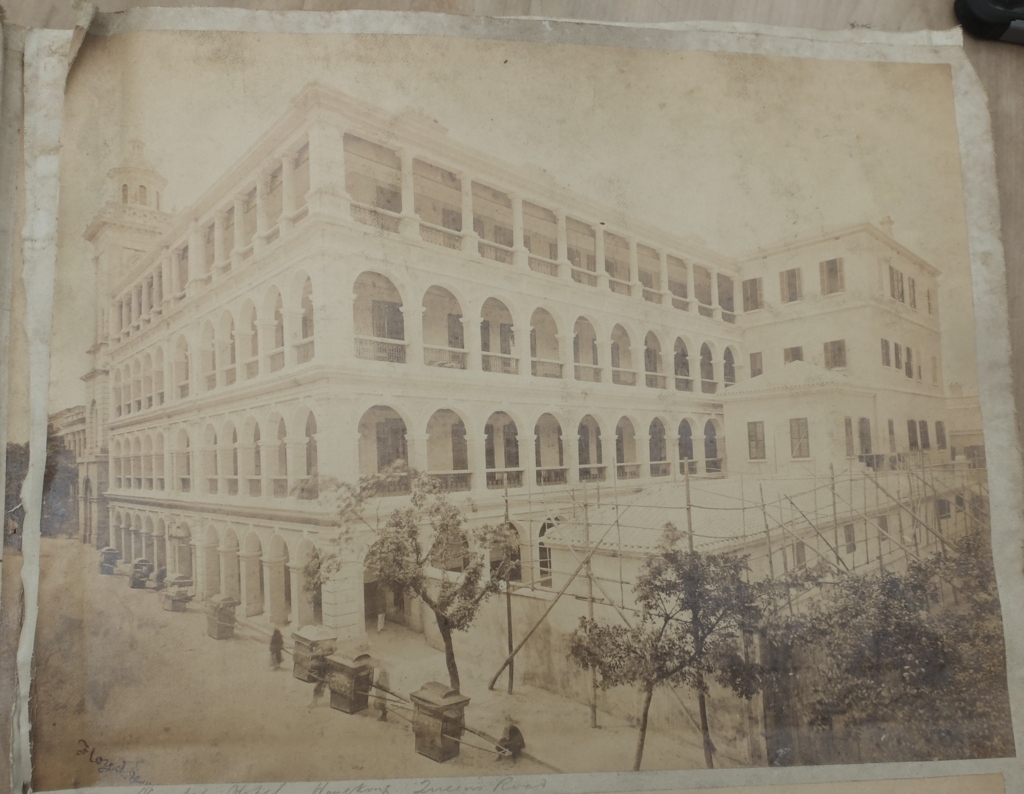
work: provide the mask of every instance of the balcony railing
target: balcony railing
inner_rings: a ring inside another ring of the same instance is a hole
[[[394,363],[406,363],[406,342],[365,337],[355,337],[356,357],[361,359]]]
[[[603,482],[606,478],[606,466],[602,465],[585,465],[579,467],[579,478],[581,482]]]
[[[277,477],[272,479],[272,493],[274,498],[283,498],[288,496],[288,479],[285,477]]]
[[[529,266],[532,271],[551,276],[557,277],[559,273],[559,264],[554,261],[534,256],[530,256],[528,260]]]
[[[257,359],[246,362],[246,378],[251,379],[257,377],[259,373],[259,363]]]
[[[672,306],[679,310],[685,311],[689,311],[689,302],[686,298],[682,298],[677,296],[673,296],[672,301]]]
[[[296,491],[296,497],[301,500],[315,500],[319,498],[319,492],[318,479],[315,477],[302,478],[297,484]]]
[[[469,491],[471,488],[471,473],[467,471],[429,472],[428,470],[427,475],[439,485],[444,490],[448,492],[454,492]]]
[[[262,480],[258,477],[250,477],[248,480],[248,490],[249,496],[258,497],[262,495]]]
[[[620,368],[612,368],[612,382],[621,385],[636,386],[636,374],[634,371]]]
[[[601,382],[601,368],[593,365],[575,364],[575,377],[577,381],[597,382]]]
[[[727,323],[735,324],[736,320],[736,316],[735,313],[727,312],[723,310],[721,314],[722,320]]]
[[[424,364],[428,366],[459,369],[466,370],[468,363],[468,355],[465,350],[445,347],[424,346]]]
[[[179,398],[188,398],[190,391],[190,387],[189,383],[182,383],[178,385],[178,394]]]
[[[574,281],[578,283],[593,287],[596,287],[598,283],[598,279],[596,273],[582,268],[574,267],[571,270],[571,274]]]
[[[679,468],[680,474],[687,474],[687,468],[689,468],[689,474],[694,475],[698,474],[698,464],[696,460],[684,459],[679,461]]]
[[[563,467],[540,467],[536,469],[536,482],[538,486],[559,485],[567,483],[567,468]]]
[[[693,379],[686,376],[677,376],[675,378],[675,389],[678,391],[682,391],[693,392]]]
[[[462,234],[442,227],[420,222],[420,231],[421,237],[425,242],[454,250],[461,250],[462,246]]]
[[[400,228],[400,215],[385,210],[356,202],[351,202],[351,214],[354,221],[388,232],[398,233]]]
[[[163,491],[165,487],[165,481],[163,477],[158,477],[155,482],[157,490]]]
[[[191,492],[191,478],[186,476],[187,477],[179,477],[179,491],[186,493]]]
[[[486,485],[488,489],[501,489],[505,487],[514,488],[521,487],[523,483],[523,470],[520,468],[512,469],[491,469],[486,471]]]
[[[506,374],[518,374],[518,359],[510,355],[489,353],[482,353],[482,369],[486,372],[492,372]]]
[[[609,288],[612,292],[628,296],[631,295],[630,283],[616,279],[609,278]]]
[[[315,343],[313,339],[308,339],[301,342],[296,345],[296,358],[297,364],[302,364],[307,363],[313,359],[315,354]]]
[[[478,250],[481,257],[505,264],[509,265],[513,264],[513,253],[510,248],[481,240],[478,244]]]
[[[392,472],[390,475],[384,478],[375,486],[382,495],[389,496],[406,494],[410,492],[410,479],[408,474],[400,472]]]
[[[717,389],[718,385],[716,381],[710,380],[701,380],[701,388],[702,392],[708,394],[712,394],[717,393]]]
[[[712,307],[707,305],[699,304],[698,307],[698,313],[702,316],[710,318],[714,316],[714,311]]]
[[[230,477],[226,478],[225,477],[226,491],[228,495],[237,495],[239,486],[238,477]]]
[[[162,390],[156,393],[156,403],[158,406],[163,405],[164,401],[164,393]]]
[[[273,352],[269,356],[269,368],[272,373],[283,369],[285,361],[285,355],[284,350],[278,350]]]
[[[216,495],[218,492],[218,479],[215,477],[209,477],[207,483],[208,493]]]
[[[216,373],[208,373],[205,377],[205,386],[207,390],[212,390],[216,388],[217,384],[217,380]]]
[[[233,365],[224,371],[224,379],[225,385],[233,385],[236,381],[236,376],[237,374],[236,369]]]
[[[554,378],[562,379],[562,364],[556,361],[537,359],[531,360],[531,367],[532,375],[537,377]]]
[[[659,304],[662,303],[662,294],[656,290],[644,287],[643,290],[643,298],[650,302]]]
[[[650,464],[651,477],[659,477],[668,476],[671,472],[671,463],[667,461],[652,461]]]
[[[724,458],[717,457],[715,458],[707,458],[705,461],[705,472],[709,474],[719,474],[723,473],[724,463]]]
[[[652,388],[665,389],[667,386],[667,379],[664,374],[647,372],[645,376],[646,387]]]
[[[622,480],[639,479],[641,472],[641,466],[637,463],[623,463],[617,465],[617,478]]]

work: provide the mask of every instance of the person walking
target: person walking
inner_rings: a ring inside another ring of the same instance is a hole
[[[326,669],[326,665],[322,657],[318,657],[313,661],[311,672],[315,680],[312,696],[312,700],[307,710],[311,711],[317,707],[327,690]]]
[[[281,669],[283,658],[284,639],[279,629],[274,629],[270,642],[270,647],[271,663],[272,669],[276,670]]]
[[[376,707],[380,710],[379,721],[387,721],[388,713],[388,707],[387,700],[389,685],[389,677],[386,669],[381,665],[377,671],[375,685],[373,689],[373,697]]]

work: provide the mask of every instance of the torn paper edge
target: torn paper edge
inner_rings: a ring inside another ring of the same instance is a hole
[[[683,23],[657,27],[515,18],[494,19],[394,12],[258,12],[230,9],[139,9],[121,14],[96,16],[89,31],[101,36],[148,30],[427,35],[623,47],[675,51],[698,50],[820,59],[949,64],[952,70],[963,171],[964,196],[978,332],[978,364],[993,500],[993,544],[1000,548],[995,565],[1003,604],[1024,602],[1020,544],[1015,531],[1021,524],[1024,495],[1017,486],[1022,480],[1022,466],[1015,433],[999,433],[998,427],[1016,427],[1009,367],[1009,327],[993,153],[987,104],[979,79],[962,51],[959,31],[924,31],[906,34],[867,30],[819,31],[740,24]],[[32,451],[45,450],[48,340],[55,260],[55,221],[58,184],[54,162],[61,118],[51,118],[61,104],[70,31],[62,31],[52,38],[30,36],[26,43],[26,94],[35,90],[32,106],[26,105],[26,179],[30,213],[24,229],[49,234],[49,239],[26,237],[24,269],[30,308],[25,327],[30,328],[32,427]],[[558,776],[557,789],[568,792],[655,789],[764,783],[889,779],[941,773],[1003,772],[1011,790],[1023,790],[1024,776],[1015,759],[793,768],[789,769],[698,770]],[[33,454],[30,475],[33,513],[25,519],[26,629],[34,630],[38,586],[39,510],[43,463]],[[1005,619],[1011,698],[1015,713],[1022,709],[1024,634],[1010,630],[1014,614]],[[32,636],[25,630],[19,650],[19,667],[30,663]],[[418,780],[390,780],[392,791],[413,790]],[[23,707],[19,738],[28,752],[28,719]],[[1018,754],[1022,746],[1022,715],[1014,717]],[[482,778],[455,778],[449,782],[463,790]],[[27,679],[18,695],[27,707]],[[285,789],[307,792],[310,784],[303,783]],[[30,779],[29,771],[22,769],[22,782]],[[93,791],[119,791],[97,786]],[[45,306],[31,304],[45,297]]]

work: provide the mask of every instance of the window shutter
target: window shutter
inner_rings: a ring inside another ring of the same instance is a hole
[[[820,287],[821,294],[824,295],[829,293],[828,275],[828,261],[823,261],[819,263]]]
[[[789,297],[786,280],[786,271],[784,271],[779,273],[780,287],[780,298],[783,303],[789,302]]]
[[[838,291],[845,291],[844,262],[842,258],[838,258],[835,260],[836,264],[837,273]]]

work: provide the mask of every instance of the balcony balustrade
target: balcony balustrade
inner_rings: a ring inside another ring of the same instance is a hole
[[[653,289],[644,286],[643,291],[643,297],[646,301],[659,304],[662,303],[662,297],[661,293]]]
[[[368,337],[357,337],[355,339],[355,350],[357,358],[375,361],[406,364],[406,342]]]
[[[486,372],[490,372],[515,375],[519,373],[518,362],[518,358],[506,354],[482,353],[482,369]]]
[[[285,354],[283,349],[281,349],[271,352],[268,358],[270,372],[274,372],[279,371],[284,368],[285,360]]]
[[[258,477],[248,478],[248,492],[250,497],[258,497],[262,495],[262,480]]]
[[[693,379],[685,376],[675,376],[675,389],[679,391],[693,392]]]
[[[377,207],[357,202],[351,202],[351,215],[354,221],[387,232],[398,233],[400,229],[400,215]]]
[[[708,474],[724,474],[724,458],[718,457],[716,458],[709,458],[705,459],[705,472]]]
[[[619,368],[612,368],[612,382],[619,385],[635,386],[637,378],[635,371]]]
[[[581,482],[603,482],[606,478],[606,466],[602,465],[586,465],[579,468],[579,478]]]
[[[609,278],[609,289],[614,293],[629,296],[631,295],[631,288],[628,282],[619,280],[617,279]]]
[[[440,472],[428,471],[427,476],[433,480],[444,490],[450,492],[461,492],[471,490],[472,478],[471,473],[467,471],[452,471]]]
[[[313,339],[308,339],[301,342],[296,345],[296,360],[298,364],[302,364],[307,363],[313,359],[315,354],[315,343]]]
[[[555,261],[533,256],[528,257],[529,266],[532,271],[555,277],[559,276],[559,264]]]
[[[468,354],[465,350],[453,348],[429,346],[424,346],[424,365],[443,368],[467,369],[468,363]]]
[[[235,367],[234,366],[227,368],[224,372],[224,379],[225,385],[233,385],[236,381],[237,372]]]
[[[667,378],[664,374],[647,372],[645,376],[646,387],[653,388],[663,389],[667,388]]]
[[[272,478],[272,494],[274,498],[283,498],[288,496],[288,479],[285,477]]]
[[[497,244],[480,240],[478,243],[478,249],[480,256],[486,259],[509,265],[513,265],[513,252],[511,248]]]
[[[531,360],[531,367],[532,375],[538,377],[562,379],[563,366],[560,362],[548,360],[536,359]]]
[[[717,393],[718,385],[716,381],[710,380],[701,380],[702,393],[711,394]]]
[[[641,474],[641,467],[639,463],[621,463],[617,465],[617,478],[620,480],[627,480],[638,479]]]
[[[736,320],[736,315],[730,312],[722,311],[721,317],[724,322],[732,324],[735,324]]]
[[[420,222],[420,235],[422,240],[431,244],[454,250],[461,250],[463,246],[463,238],[462,234],[445,228],[423,222]]]
[[[218,479],[215,477],[207,478],[207,488],[209,493],[214,495],[218,493]]]
[[[490,469],[486,471],[486,485],[488,489],[501,489],[507,486],[509,488],[517,488],[523,486],[523,469],[519,468],[514,468],[510,469]]]
[[[573,267],[571,270],[572,279],[576,282],[587,286],[596,287],[598,284],[598,279],[597,274],[583,268]]]
[[[673,296],[672,300],[672,304],[673,308],[684,311],[689,311],[689,301],[683,298],[677,296]]]
[[[671,474],[671,463],[667,461],[652,461],[650,464],[651,477],[663,477]]]
[[[564,467],[540,467],[536,469],[536,482],[538,486],[563,485],[567,483],[567,476],[568,470]]]
[[[246,370],[246,378],[251,379],[257,377],[259,373],[259,363],[257,359],[254,359],[247,362],[245,366]]]
[[[601,368],[593,365],[575,364],[575,377],[577,381],[594,382],[601,382]]]
[[[191,478],[187,476],[183,477],[179,477],[179,490],[184,493],[188,493],[191,492]]]
[[[685,475],[687,472],[687,467],[689,470],[688,474],[695,475],[698,473],[698,464],[696,460],[687,459],[679,460],[679,473]]]
[[[699,304],[698,307],[698,313],[702,316],[710,318],[714,317],[714,311],[712,307],[707,305]]]
[[[230,477],[226,478],[225,477],[226,491],[228,495],[238,495],[239,489],[238,477]]]

